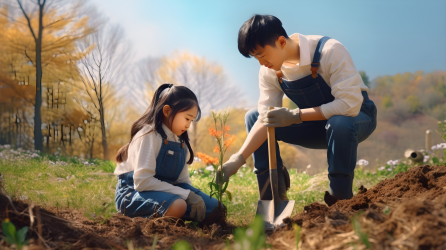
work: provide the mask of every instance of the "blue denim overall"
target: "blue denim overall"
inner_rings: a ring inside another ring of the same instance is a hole
[[[134,190],[133,171],[118,175],[115,197],[115,202],[118,212],[130,217],[149,217],[156,213],[162,217],[166,211],[173,202],[178,199],[183,199],[178,195],[157,191],[143,191],[141,192]],[[156,159],[156,168],[154,177],[162,181],[170,183],[175,186],[190,190],[203,198],[206,208],[206,217],[218,204],[217,199],[213,198],[194,187],[186,183],[174,183],[177,179],[185,166],[186,160],[186,153],[187,147],[185,147],[183,142],[180,143],[172,141],[167,141],[167,137],[162,128],[158,132],[162,135],[163,141],[159,152]],[[184,220],[193,220],[190,216],[191,207],[188,203],[185,215],[181,218]]]
[[[340,199],[349,199],[353,196],[352,189],[355,168],[356,164],[358,143],[369,137],[376,127],[376,119],[377,111],[374,102],[369,99],[366,91],[361,91],[364,98],[359,114],[355,117],[336,115],[331,117],[327,120],[315,121],[305,121],[299,124],[295,124],[285,127],[275,127],[275,135],[278,140],[312,149],[327,149],[329,192],[334,196]],[[318,44],[311,64],[313,73],[298,80],[290,81],[283,79],[280,85],[285,94],[289,98],[301,109],[316,107],[334,100],[330,87],[318,73],[316,74],[323,45],[330,38],[322,37]],[[259,186],[259,191],[264,187],[268,187],[262,199],[270,199],[271,195],[268,177],[269,162],[267,141],[264,142],[253,154],[253,158]],[[256,122],[259,114],[256,107],[245,114],[245,122],[248,133]],[[276,152],[279,181],[287,178],[280,177],[287,174],[280,155],[279,147],[276,141]],[[279,193],[281,187],[279,182]]]

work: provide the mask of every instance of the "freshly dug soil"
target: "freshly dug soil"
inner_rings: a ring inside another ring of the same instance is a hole
[[[365,241],[369,242],[371,249],[446,249],[446,166],[425,166],[413,167],[406,172],[397,174],[394,178],[385,180],[368,190],[364,188],[350,200],[340,200],[330,207],[317,202],[307,205],[301,213],[286,219],[287,226],[267,236],[267,242],[275,249],[296,249],[296,235],[292,226],[293,222],[302,227],[300,234],[299,249],[366,249]],[[170,249],[175,242],[183,239],[187,241],[196,249],[224,249],[225,240],[232,232],[233,227],[227,224],[218,216],[226,213],[226,211],[217,211],[212,223],[207,222],[199,228],[191,223],[186,224],[180,220],[169,218],[131,218],[117,214],[107,219],[101,218],[89,219],[81,211],[55,208],[40,209],[20,201],[13,201],[13,207],[4,193],[0,195],[0,220],[5,219],[7,214],[16,227],[30,226],[30,248],[75,249],[91,248],[104,249],[128,249],[127,241],[130,239],[134,248],[150,249],[156,235],[157,241],[156,249]],[[360,223],[359,229],[353,227],[352,221]],[[360,239],[360,233],[367,235],[365,240]],[[0,248],[7,245],[3,242]]]
[[[372,249],[446,249],[446,166],[433,166],[425,165],[412,168],[404,173],[398,173],[394,178],[384,180],[368,190],[362,186],[359,193],[349,200],[340,200],[330,207],[325,204],[316,202],[305,207],[303,212],[287,220],[287,227],[274,233],[270,237],[270,241],[282,237],[286,231],[290,231],[293,222],[302,227],[299,249],[347,249],[353,245],[362,250],[366,246],[359,238],[359,233],[354,230],[351,222],[354,216],[361,226],[360,231],[367,234]],[[296,246],[295,236],[294,241],[288,240],[288,244]],[[285,248],[279,244],[274,245],[276,249]]]

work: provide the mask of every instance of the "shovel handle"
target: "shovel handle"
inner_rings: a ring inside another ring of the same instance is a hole
[[[276,144],[275,137],[275,127],[267,127],[267,135],[268,145],[269,159],[269,163],[270,169],[277,169],[276,155],[276,151],[275,142]],[[267,109],[271,110],[275,108],[274,107],[270,107]]]

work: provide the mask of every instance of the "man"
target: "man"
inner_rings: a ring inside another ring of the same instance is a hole
[[[243,56],[256,58],[261,65],[259,73],[259,81],[260,95],[257,108],[249,110],[245,117],[248,136],[239,152],[231,156],[222,169],[225,182],[243,165],[248,157],[252,154],[259,187],[260,200],[272,199],[269,177],[267,134],[267,127],[275,127],[276,139],[289,143],[315,149],[327,149],[329,188],[330,195],[326,192],[325,202],[330,206],[339,199],[349,199],[353,196],[352,188],[358,143],[366,139],[376,129],[376,107],[367,94],[368,89],[354,65],[351,57],[345,47],[337,40],[315,35],[305,36],[298,33],[288,36],[279,19],[270,15],[254,15],[241,26],[238,36],[238,49]],[[282,199],[287,199],[286,192],[289,187],[289,175],[282,162],[277,142],[276,144],[279,191]],[[292,110],[281,106],[284,93],[299,107]],[[268,106],[276,107],[272,110],[268,110]]]

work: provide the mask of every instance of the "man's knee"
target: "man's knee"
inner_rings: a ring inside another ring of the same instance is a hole
[[[259,114],[257,108],[257,107],[249,110],[245,115],[245,124],[248,131],[252,128],[257,120]]]
[[[346,116],[336,115],[337,116],[332,116],[327,122],[326,129],[327,135],[326,133],[327,141],[331,140],[329,139],[334,136],[338,138],[342,138],[345,139],[356,135],[356,131],[355,130],[354,125],[351,121],[350,117]]]

